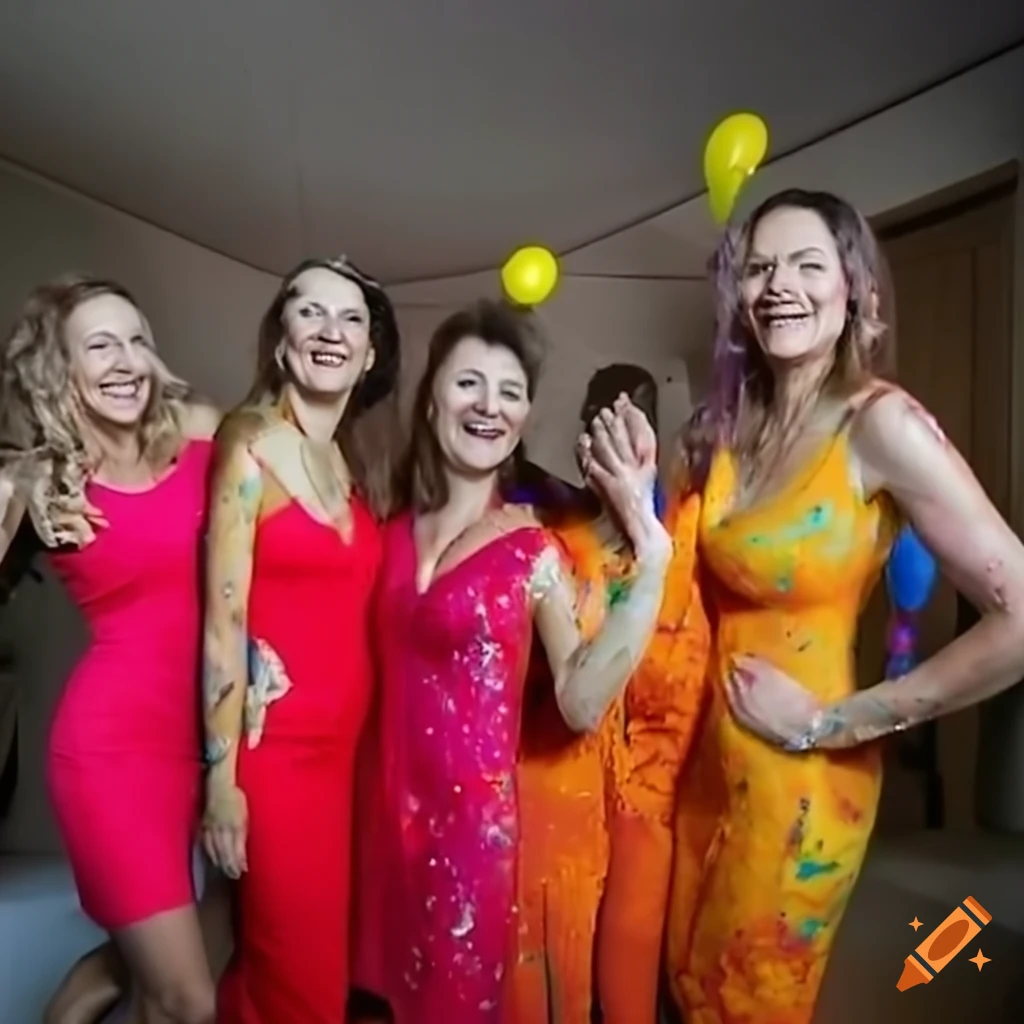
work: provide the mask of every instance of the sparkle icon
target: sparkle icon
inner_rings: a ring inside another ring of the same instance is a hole
[[[985,963],[991,962],[990,958],[985,957],[980,948],[975,956],[968,961],[977,965],[979,973]]]
[[[897,983],[898,991],[904,992],[919,985],[928,983],[936,977],[940,971],[964,949],[993,918],[973,897],[968,897],[905,959],[903,971]],[[972,960],[978,967],[979,971],[986,960],[979,950],[978,958]],[[916,916],[910,924],[916,930],[921,923]]]

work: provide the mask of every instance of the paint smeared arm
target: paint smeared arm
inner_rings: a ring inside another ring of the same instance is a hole
[[[255,530],[262,494],[261,470],[248,448],[252,430],[243,415],[229,418],[218,433],[211,483],[206,576],[206,607],[203,640],[203,696],[206,760],[208,768],[204,839],[208,854],[228,875],[235,877],[245,869],[246,806],[236,782],[237,758],[242,735],[248,670],[247,610],[252,571]]]
[[[622,691],[639,663],[654,631],[664,592],[666,574],[672,554],[672,540],[657,517],[652,498],[656,475],[656,441],[649,423],[640,411],[625,399],[617,401],[614,414],[606,409],[596,418],[582,446],[581,462],[588,484],[592,485],[620,522],[633,547],[634,561],[632,572],[616,589],[617,596],[595,636],[583,641],[575,618],[576,597],[554,549],[541,556],[535,576],[535,622],[550,661],[559,708],[568,725],[578,731],[596,730],[613,699]]]
[[[946,439],[932,418],[904,392],[894,390],[863,409],[853,435],[854,448],[868,492],[887,491],[941,564],[951,583],[974,604],[982,616],[975,626],[901,678],[880,683],[820,712],[813,727],[812,745],[845,748],[981,702],[1017,683],[1024,674],[1024,546],[989,500],[965,461]]]
[[[535,624],[546,652],[554,680],[555,694],[561,714],[570,728],[580,732],[597,730],[610,705],[628,682],[640,661],[653,633],[662,599],[668,555],[660,551],[638,560],[630,581],[608,613],[601,627],[590,641],[583,641],[577,622],[575,591],[555,549],[549,546],[540,556],[533,582]]]

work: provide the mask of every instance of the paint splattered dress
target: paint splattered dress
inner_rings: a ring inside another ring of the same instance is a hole
[[[729,515],[737,484],[736,466],[728,451],[716,453],[705,490],[699,536],[704,592],[712,621],[711,702],[694,763],[680,801],[668,957],[674,992],[689,1024],[810,1024],[831,945],[861,866],[874,821],[881,784],[881,750],[876,744],[839,752],[787,753],[740,729],[726,710],[720,682],[733,653],[763,655],[826,701],[841,699],[855,689],[853,646],[860,611],[882,568],[897,525],[894,511],[884,497],[865,503],[851,484],[848,432],[843,430],[829,440],[784,489],[750,509]]]
[[[690,493],[674,497],[663,517],[675,545],[654,634],[621,699],[616,702],[602,735],[605,745],[607,811],[610,857],[597,937],[597,983],[604,1024],[653,1024],[658,1020],[657,1007],[673,857],[674,822],[678,787],[691,749],[705,687],[709,634],[696,582],[696,536],[701,506],[700,494]]]
[[[373,674],[370,640],[370,609],[381,553],[380,531],[366,506],[355,497],[351,503],[355,533],[347,543],[334,526],[315,520],[297,500],[291,498],[262,518],[257,527],[247,621],[250,644],[243,740],[238,758],[238,783],[248,801],[247,870],[239,880],[235,953],[219,988],[217,1022],[226,1024],[339,1024],[344,1020],[349,974],[350,881],[355,753],[371,697]]]
[[[519,875],[519,952],[515,973],[516,1021],[521,1024],[591,1024],[595,984],[605,1024],[654,1024],[672,858],[676,788],[691,742],[704,686],[708,633],[695,582],[696,529],[701,497],[692,494],[671,503],[664,518],[676,547],[654,636],[625,692],[614,701],[597,734],[573,735],[560,717],[544,652],[535,645],[526,695],[519,773],[521,840]],[[593,507],[543,509],[545,525],[574,576],[581,633],[589,639],[601,628],[607,609],[623,596],[634,565],[630,552],[602,529]]]
[[[435,578],[425,593],[418,593],[412,517],[404,515],[387,526],[376,623],[381,675],[381,742],[383,773],[383,817],[392,827],[391,835],[379,841],[374,873],[383,884],[379,893],[382,984],[377,985],[392,1003],[398,1024],[495,1024],[511,1020],[510,969],[515,949],[517,864],[520,838],[516,771],[523,693],[532,636],[531,587],[547,558],[556,557],[542,528],[528,526],[503,534]]]
[[[572,733],[560,714],[545,650],[535,640],[526,685],[518,775],[521,838],[518,877],[518,924],[514,986],[515,1024],[590,1024],[594,991],[594,943],[609,857],[605,788],[605,732],[613,727],[611,714],[597,733]],[[601,538],[590,508],[541,509],[548,534],[572,574],[577,597],[577,620],[583,637],[592,638],[604,621],[610,583],[625,573],[624,560]]]

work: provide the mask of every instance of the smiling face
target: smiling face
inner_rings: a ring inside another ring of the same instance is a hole
[[[476,337],[466,337],[455,345],[437,373],[432,392],[433,428],[445,462],[456,472],[476,476],[495,472],[512,453],[519,442],[531,407],[526,372],[516,355],[506,346],[489,344]]]
[[[120,430],[137,427],[152,396],[154,367],[150,357],[152,342],[149,330],[137,308],[125,298],[110,293],[93,296],[79,303],[70,314],[64,324],[64,336],[68,351],[72,384],[86,414],[99,425]]]
[[[781,207],[766,214],[756,225],[743,271],[742,295],[749,324],[760,347],[770,361],[778,363],[798,363],[828,356],[834,348],[845,326],[849,293],[846,277],[834,237],[823,219],[815,211],[794,207]]]
[[[308,394],[330,397],[341,396],[353,390],[363,375],[373,365],[374,353],[370,340],[370,314],[361,288],[353,281],[327,268],[312,268],[301,273],[292,284],[293,295],[285,304],[282,315],[283,333],[279,354],[293,381]]]

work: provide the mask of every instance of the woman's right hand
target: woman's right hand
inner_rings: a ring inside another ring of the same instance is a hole
[[[84,492],[84,488],[76,488],[68,492],[59,492],[39,481],[21,479],[19,484],[19,475],[12,471],[9,475],[8,480],[15,496],[20,496],[38,537],[46,547],[53,548],[64,546],[84,547],[96,539],[97,531],[109,525],[104,513],[90,502]]]
[[[235,782],[211,777],[207,782],[205,807],[202,825],[203,846],[208,857],[228,878],[237,879],[247,870],[246,845],[248,818],[247,800],[244,793]]]

